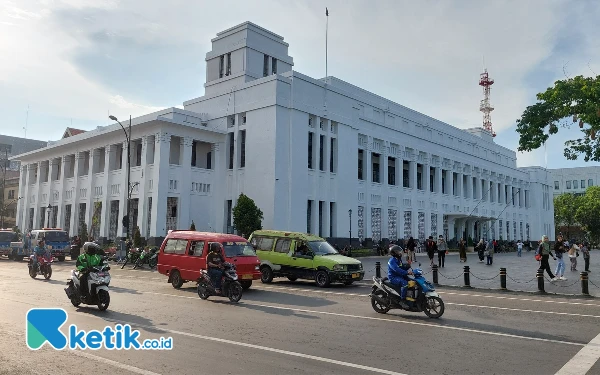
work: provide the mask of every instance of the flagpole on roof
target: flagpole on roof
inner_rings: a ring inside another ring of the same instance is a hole
[[[329,15],[327,7],[326,9],[326,74],[325,78],[327,79],[328,69],[328,17]]]

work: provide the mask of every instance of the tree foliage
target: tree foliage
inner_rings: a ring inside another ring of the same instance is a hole
[[[597,241],[600,240],[600,186],[594,186],[587,188],[585,194],[581,197],[581,201],[576,213],[576,219],[588,233],[593,241]]]
[[[81,240],[85,242],[86,241],[88,240],[88,233],[87,226],[85,222],[82,222],[79,228],[79,232],[78,235]]]
[[[600,76],[590,77],[577,76],[572,78],[556,81],[553,87],[548,88],[545,92],[537,94],[537,103],[526,108],[521,117],[517,122],[517,131],[520,135],[518,151],[529,151],[537,149],[543,145],[550,136],[559,133],[559,127],[566,128],[573,126],[580,126],[582,135],[579,139],[565,140],[564,156],[570,160],[576,160],[579,155],[583,155],[585,161],[600,161],[600,137],[596,139],[596,132],[600,132]],[[549,126],[548,132],[543,131]]]
[[[567,231],[566,236],[570,239],[570,228],[577,224],[576,213],[581,203],[581,197],[573,194],[568,193],[564,193],[554,198],[554,214],[555,222],[557,226],[567,226]]]
[[[196,229],[194,221],[192,221],[192,222],[189,229],[191,231],[196,231]]]
[[[133,240],[134,244],[134,247],[138,247],[138,248],[142,246],[142,242],[140,230],[138,226],[136,226],[134,232]]]
[[[244,194],[242,192],[238,199],[236,205],[233,209],[233,219],[234,225],[238,231],[243,237],[248,238],[253,231],[262,229],[263,212],[258,208],[253,200]]]

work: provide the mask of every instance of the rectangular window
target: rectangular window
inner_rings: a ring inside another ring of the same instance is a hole
[[[257,247],[258,250],[268,251],[272,251],[273,249],[274,239],[272,238],[268,238],[264,237],[262,238],[258,238]]]
[[[224,55],[221,55],[219,59],[219,78],[223,78],[224,74]]]
[[[141,166],[142,152],[142,144],[141,142],[136,144],[136,160],[135,165],[137,166]]]
[[[291,239],[278,239],[275,248],[275,252],[281,253],[285,253],[285,254],[289,253],[291,243]]]
[[[175,251],[177,247],[177,239],[169,239],[165,245],[163,252],[166,253],[175,253]]]
[[[569,189],[570,191],[571,187],[571,181],[569,180],[567,181],[566,182],[566,189]]]
[[[228,229],[231,225],[232,227],[232,211],[233,207],[232,204],[232,200],[227,200],[227,211],[226,215],[227,215],[226,219],[228,220],[226,222]],[[229,230],[226,232],[229,233]]]
[[[396,159],[392,157],[388,157],[388,184],[391,185],[396,185],[396,181],[395,177],[396,171]]]
[[[192,141],[191,158],[191,165],[192,167],[196,167],[197,152],[196,147],[197,147],[197,143],[196,141]]]
[[[308,134],[308,167],[309,169],[313,169],[313,134],[314,133],[310,132]]]
[[[226,74],[227,76],[231,75],[231,53],[228,53],[227,56],[227,67]]]
[[[524,197],[525,203],[525,207],[528,208],[529,208],[529,191],[527,190],[525,190]]]
[[[263,67],[263,77],[269,76],[268,75],[269,69],[269,56],[265,54],[264,56]]]
[[[559,190],[560,185],[559,182],[560,181],[554,181],[554,188],[555,190]]]
[[[336,170],[334,162],[335,162],[335,157],[334,157],[336,149],[336,140],[335,138],[331,138],[330,141],[330,171],[331,173],[335,173]]]
[[[321,238],[323,235],[323,230],[322,232],[323,226],[323,207],[325,202],[321,201],[319,201],[318,212],[318,218],[319,222],[318,223],[318,234]]]
[[[380,155],[375,153],[372,153],[372,182],[376,183],[380,183]]]
[[[309,200],[307,202],[307,233],[311,233],[311,229],[312,211],[312,202],[313,201]]]
[[[430,172],[429,170],[430,176],[429,185],[430,192],[434,192],[435,180],[435,169],[434,167],[430,167]]]
[[[320,139],[319,146],[319,169],[320,171],[324,171],[324,145],[325,139],[324,135],[320,135],[319,138]]]
[[[240,168],[244,168],[245,166],[245,150],[246,134],[246,130],[241,130],[240,133]]]
[[[573,180],[573,187],[574,189],[578,189],[579,187],[578,181],[577,180]]]
[[[203,255],[203,251],[205,246],[205,241],[192,241],[190,245],[189,254],[189,255],[194,256],[198,256],[198,257]]]
[[[232,132],[228,134],[229,140],[229,152],[228,169],[233,169],[234,163],[234,149],[235,145],[234,140],[234,133]]]
[[[8,199],[14,199],[15,194],[15,190],[9,190],[8,195]]]
[[[212,169],[212,152],[208,152],[207,154],[206,165],[206,169]]]
[[[272,58],[271,62],[272,64],[272,74],[277,74],[277,60],[276,58]]]
[[[329,233],[331,237],[334,237],[335,233],[334,232],[335,225],[334,224],[334,212],[335,204],[334,202],[330,202],[329,207]]]
[[[446,183],[446,171],[444,170],[442,170],[442,194],[447,194]]]
[[[358,149],[358,179],[360,180],[364,180],[363,169],[363,157],[364,153],[363,150]]]
[[[594,186],[593,179],[588,179],[588,187]]]
[[[585,180],[581,180],[580,182],[580,186],[583,190],[585,187]]]
[[[403,187],[405,188],[409,188],[410,186],[410,180],[409,173],[410,175],[409,166],[409,162],[407,161],[403,161]]]
[[[423,172],[422,174],[423,169],[423,165],[419,164],[417,164],[417,189],[419,190],[423,190]]]

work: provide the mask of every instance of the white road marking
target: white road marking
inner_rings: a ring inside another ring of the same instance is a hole
[[[144,375],[161,375],[161,374],[146,370],[119,362],[99,356],[94,355],[87,352],[81,351],[70,350],[69,352],[72,354],[89,359],[94,360],[101,363],[110,365],[114,367],[126,370],[137,374]]]
[[[439,294],[452,295],[474,297],[478,297],[499,299],[512,300],[534,302],[541,302],[557,304],[579,305],[586,306],[593,306],[600,307],[599,304],[589,303],[573,302],[576,301],[584,301],[588,302],[590,300],[572,299],[565,301],[560,301],[549,299],[538,299],[526,298],[512,297],[491,295],[477,294],[466,293],[450,292],[442,292],[438,291]]]
[[[585,375],[594,365],[600,357],[600,333],[586,345],[557,372],[556,375]]]
[[[414,325],[467,332],[514,338],[528,340],[563,344],[579,346],[584,346],[584,344],[580,343],[558,340],[530,337],[496,332],[457,327],[428,323],[400,320],[389,318],[382,318],[330,312],[278,306],[252,303],[244,301],[243,304],[282,310],[293,311],[316,314],[353,318],[366,320],[383,321],[393,323]],[[167,296],[190,299],[197,299],[197,297],[150,292],[140,292],[145,294],[149,294]],[[160,328],[152,327],[155,329],[162,329]]]
[[[523,312],[536,313],[548,314],[561,315],[584,317],[600,318],[600,316],[593,315],[572,313],[558,312],[547,311],[537,310],[521,309],[502,307],[475,305],[459,303],[445,302],[446,305],[452,305],[469,307],[482,308],[502,310]]]

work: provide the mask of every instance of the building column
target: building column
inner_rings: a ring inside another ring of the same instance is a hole
[[[74,236],[78,234],[79,226],[78,218],[79,216],[79,208],[80,186],[80,181],[78,173],[79,169],[79,164],[83,161],[79,161],[84,157],[85,153],[83,152],[76,152],[74,158],[74,182],[75,182],[71,206],[70,231],[70,236]]]
[[[435,167],[435,192],[439,194],[442,194],[442,174],[443,172],[441,166],[439,166],[439,165]]]
[[[164,177],[168,176],[169,166],[169,159],[171,135],[167,133],[157,133],[155,137],[156,144],[155,149],[155,159],[153,173],[153,182],[151,224],[150,237],[164,237],[166,234],[166,218],[168,187],[168,178]],[[163,174],[163,179],[161,176],[161,171]]]
[[[214,204],[213,215],[211,223],[211,227],[218,231],[218,228],[225,229],[226,232],[225,223],[226,217],[225,213],[226,207],[225,191],[222,189],[212,188],[210,194],[212,195]],[[221,181],[225,181],[225,175],[226,167],[223,162],[224,143],[213,143],[211,146],[211,153],[213,160],[213,166],[214,181],[220,182]]]
[[[446,174],[445,178],[446,186],[445,188],[448,195],[453,195],[453,171],[451,170],[446,170]],[[451,233],[449,228],[449,230],[449,236]]]
[[[88,179],[87,183],[85,187],[86,191],[86,201],[85,199],[86,207],[85,220],[87,227],[88,235],[90,235],[93,222],[94,202],[94,187],[93,183],[94,177],[94,171],[95,163],[98,163],[100,158],[99,149],[90,149],[89,152],[90,155],[89,160],[88,175]]]
[[[110,192],[109,190],[111,182],[110,175],[110,159],[111,154],[115,152],[115,148],[112,144],[105,147],[105,151],[104,178],[102,197],[99,199],[102,203],[101,220],[99,234],[99,238],[107,238],[109,233],[110,223]]]
[[[417,162],[413,159],[409,161],[409,184],[410,188],[417,190]],[[412,237],[416,238],[415,236]]]
[[[127,202],[129,195],[130,187],[134,184],[131,180],[128,187],[127,180],[128,167],[132,166],[128,162],[127,154],[128,150],[128,144],[126,140],[122,144],[122,174],[119,183],[120,188],[119,197],[119,209],[117,217],[117,237],[126,237],[127,233],[127,227],[123,225],[122,221],[123,217],[128,216],[128,220],[132,221],[132,216],[127,211]],[[134,225],[130,222],[130,235],[132,238],[135,230]],[[110,206],[111,199],[109,199],[108,201]],[[110,208],[109,210],[109,218],[110,216]],[[131,163],[131,160],[128,161]],[[118,155],[116,155],[117,159]]]
[[[369,143],[369,147],[364,150],[363,152],[364,164],[365,162],[364,168],[363,168],[366,174],[365,176],[365,180],[368,184],[372,182],[372,147]],[[317,161],[317,165],[315,169],[318,170],[318,151],[317,154],[317,158],[314,159]],[[371,137],[369,137],[370,141],[372,141]],[[316,132],[317,136],[318,138],[318,132],[317,134]],[[318,142],[317,140],[317,144],[318,146]]]
[[[322,210],[323,212],[322,216],[323,218],[322,229],[323,237],[326,238],[330,237],[331,235],[329,228],[330,224],[329,208],[330,202],[328,201],[323,201],[323,206]]]
[[[146,183],[147,179],[152,176],[145,173],[147,166],[148,138],[148,136],[142,136],[141,168],[142,176],[139,182],[139,192],[138,197],[139,201],[138,206],[138,225],[140,229],[140,235],[145,238],[146,236],[148,224],[147,225],[148,213],[148,197],[146,191],[147,184]]]
[[[60,186],[60,191],[58,191],[58,201],[56,204],[58,211],[56,217],[56,223],[53,223],[55,227],[64,228],[64,220],[63,220],[65,200],[65,186],[66,188],[65,179],[65,171],[68,163],[68,159],[66,156],[62,156],[59,161],[61,167],[59,172],[58,181],[57,185]]]
[[[388,180],[388,156],[387,152],[384,152],[380,154],[380,180],[382,184],[382,185],[387,186],[389,181]],[[385,149],[385,144],[384,147]]]
[[[22,233],[25,233],[26,227],[29,204],[29,165],[21,165],[21,182],[19,188],[19,194],[17,204],[17,211],[16,226],[20,229]]]
[[[423,172],[424,176],[423,177],[424,191],[428,193],[429,195],[430,191],[430,168],[429,164],[425,163],[424,165],[423,163]]]
[[[461,173],[457,173],[457,196],[461,198],[463,197],[463,174]]]
[[[193,139],[190,137],[183,137],[181,140],[182,155],[181,160],[182,175],[181,182],[181,193],[179,197],[179,208],[178,227],[183,228],[189,228],[191,224],[190,216],[191,194],[190,196],[191,182],[191,160]]]

